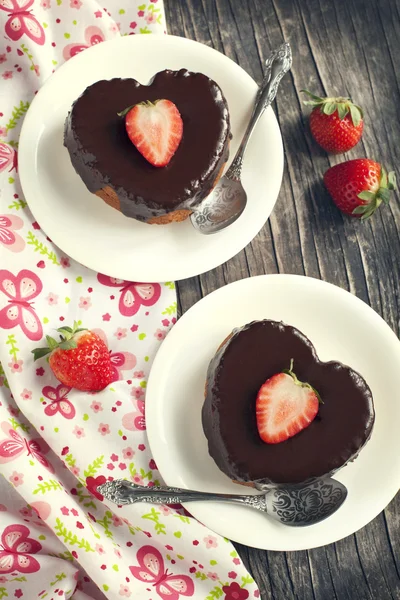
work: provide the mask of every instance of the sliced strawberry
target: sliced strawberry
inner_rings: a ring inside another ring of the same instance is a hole
[[[176,151],[181,141],[183,133],[183,122],[180,114],[175,104],[168,100],[164,99],[160,99],[153,102],[148,101],[135,105],[118,114],[125,117],[125,125],[129,138],[146,160],[156,167],[162,167],[167,165]]]
[[[299,381],[292,370],[293,360],[290,369],[272,376],[261,387],[256,398],[256,415],[258,432],[263,441],[270,444],[280,443],[295,435],[311,424],[318,412],[320,399],[318,393],[309,384]]]

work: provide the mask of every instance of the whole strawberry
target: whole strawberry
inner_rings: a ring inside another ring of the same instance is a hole
[[[327,152],[336,154],[348,151],[358,143],[361,137],[363,129],[363,112],[361,108],[353,103],[350,98],[339,97],[335,98],[331,97],[322,98],[314,95],[306,90],[300,90],[308,95],[311,99],[303,102],[307,105],[314,106],[314,108],[310,115],[310,126],[311,132],[316,142]]]
[[[73,328],[63,327],[56,330],[61,334],[59,342],[49,336],[45,336],[49,347],[33,349],[34,361],[49,354],[49,364],[58,380],[65,385],[84,391],[98,391],[103,389],[112,382],[113,374],[109,351],[103,340],[96,334],[86,329],[79,328],[75,321]]]
[[[378,163],[369,159],[356,159],[335,165],[327,170],[324,176],[324,183],[338,208],[344,213],[359,217],[363,220],[371,216],[383,201],[386,205],[390,199],[390,191],[396,189],[396,180],[394,171],[387,174],[384,168]]]

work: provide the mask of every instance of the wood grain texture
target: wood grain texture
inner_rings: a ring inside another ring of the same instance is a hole
[[[169,33],[194,39],[222,52],[239,64],[260,84],[263,64],[270,51],[285,40],[290,42],[293,52],[293,68],[283,80],[273,107],[282,131],[285,154],[285,171],[281,190],[273,213],[259,234],[242,252],[225,264],[201,276],[179,282],[178,289],[180,310],[184,312],[205,295],[226,284],[242,278],[265,273],[293,273],[323,279],[350,291],[372,306],[399,335],[400,245],[400,204],[398,195],[369,221],[365,223],[343,216],[331,202],[322,184],[322,176],[328,167],[346,159],[367,156],[381,161],[390,169],[396,169],[400,162],[400,14],[400,0],[165,0]],[[399,493],[384,512],[356,534],[329,546],[308,551],[286,553],[266,552],[239,546],[240,555],[259,585],[262,598],[278,600],[400,600],[400,497]],[[365,109],[366,125],[362,140],[352,151],[339,157],[328,156],[313,141],[307,128],[309,108],[303,106],[299,90],[303,88],[330,95],[349,95]]]

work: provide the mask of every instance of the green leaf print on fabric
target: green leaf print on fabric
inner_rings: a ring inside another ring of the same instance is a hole
[[[4,370],[1,363],[0,364],[0,387],[2,385],[9,389],[9,384],[6,377]]]
[[[182,523],[189,524],[191,523],[190,519],[186,516],[179,514],[174,514],[173,516],[180,519]]]
[[[14,106],[12,113],[12,116],[6,125],[6,130],[13,129],[17,126],[19,120],[27,111],[30,105],[30,103],[28,102],[24,102],[21,100],[18,106]]]
[[[174,303],[165,309],[162,313],[164,315],[172,315],[176,314],[177,310],[177,302],[174,302]]]
[[[98,518],[97,520],[97,524],[104,528],[104,532],[107,537],[113,539],[113,534],[111,530],[110,531],[109,526],[112,522],[112,512],[110,511],[106,511],[103,519],[99,520]]]
[[[142,515],[142,519],[146,519],[151,521],[154,522],[154,527],[157,534],[166,534],[165,527],[165,525],[159,521],[160,512],[155,510],[155,508],[152,508],[150,512],[144,515]]]
[[[93,552],[95,551],[91,546],[89,542],[83,538],[78,539],[78,536],[71,531],[66,528],[63,523],[59,518],[56,518],[55,532],[58,537],[62,538],[64,543],[73,546],[77,546],[80,548],[85,550],[85,552]]]
[[[172,290],[175,290],[175,283],[173,282],[165,282],[165,286]]]
[[[92,508],[97,511],[97,507],[93,499],[92,495],[88,492],[87,493],[86,487],[84,487],[83,483],[78,483],[75,489],[76,493],[75,494],[78,498],[79,504],[83,503],[83,506],[87,508]]]
[[[4,598],[8,597],[8,594],[5,587],[0,587],[0,600]]]
[[[33,56],[29,51],[26,45],[25,44],[21,44],[21,47],[24,53],[27,57],[30,63],[31,63],[30,70],[35,71],[39,76],[38,65],[35,64],[33,60]]]
[[[21,199],[16,199],[12,204],[7,207],[10,209],[14,209],[18,211],[21,209],[23,209],[27,206],[27,202],[25,200]]]
[[[25,433],[29,433],[30,429],[30,426],[20,422],[13,418],[12,417],[9,421],[14,430],[18,430],[16,429],[21,428]]]
[[[55,265],[60,266],[60,263],[58,262],[56,254],[52,251],[51,251],[41,242],[38,239],[33,233],[34,232],[29,231],[27,237],[27,244],[33,246],[35,252],[39,252],[42,256],[43,255],[47,256],[50,261]]]
[[[142,479],[148,479],[150,482],[152,479],[152,471],[148,471],[147,474],[143,468],[140,468],[140,472]]]
[[[207,579],[207,575],[204,573],[200,571],[196,571],[195,576],[198,579],[205,580]]]
[[[216,586],[210,591],[210,594],[206,596],[205,600],[215,600],[222,597],[224,594],[223,590],[222,592],[222,587]]]
[[[245,587],[247,584],[251,584],[255,582],[254,581],[252,577],[248,576],[242,576],[242,583],[241,587]]]
[[[66,578],[66,574],[62,572],[60,574],[56,574],[55,577],[55,581],[50,583],[51,586],[54,586],[59,582]]]
[[[17,341],[14,335],[12,334],[8,336],[6,343],[6,345],[10,346],[9,350],[9,354],[14,360],[16,363],[18,360],[18,352],[20,351],[18,347],[17,346]]]
[[[74,459],[72,454],[70,453],[65,456],[65,463],[71,468],[75,467],[76,463],[76,459]]]
[[[33,490],[33,494],[40,494],[38,493],[44,494],[51,491],[56,491],[61,490],[63,489],[61,485],[56,480],[52,479],[48,481],[43,481],[39,483],[37,487]]]
[[[150,34],[151,32],[151,31],[147,26],[143,28],[140,28],[140,33],[143,34]]]
[[[102,455],[97,458],[90,464],[89,465],[85,471],[84,469],[84,476],[85,478],[90,477],[95,475],[99,469],[103,466],[104,460],[104,455]]]
[[[67,561],[72,562],[74,561],[74,557],[72,556],[71,552],[68,551],[64,551],[64,552],[56,554],[49,553],[49,556],[60,558]]]

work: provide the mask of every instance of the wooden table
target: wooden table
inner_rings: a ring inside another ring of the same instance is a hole
[[[400,0],[165,0],[169,33],[194,39],[217,49],[237,62],[260,84],[263,64],[270,51],[286,40],[290,42],[293,53],[293,66],[290,74],[283,79],[273,107],[281,128],[285,152],[285,168],[282,187],[273,213],[259,234],[242,252],[225,264],[201,276],[180,282],[178,286],[180,308],[183,313],[205,295],[224,285],[242,278],[267,273],[293,273],[322,279],[348,290],[372,306],[398,334],[399,322],[400,205],[398,194],[367,223],[343,216],[332,203],[322,184],[322,177],[328,167],[346,159],[366,156],[381,161],[390,169],[396,169],[400,162]],[[399,493],[386,510],[359,532],[334,544],[308,551],[280,553],[262,551],[239,546],[241,556],[259,585],[262,598],[280,600],[394,600],[400,598],[400,497]],[[339,157],[329,156],[313,142],[307,126],[309,109],[303,105],[299,91],[302,87],[324,95],[349,95],[365,109],[366,123],[362,140],[352,151]]]

